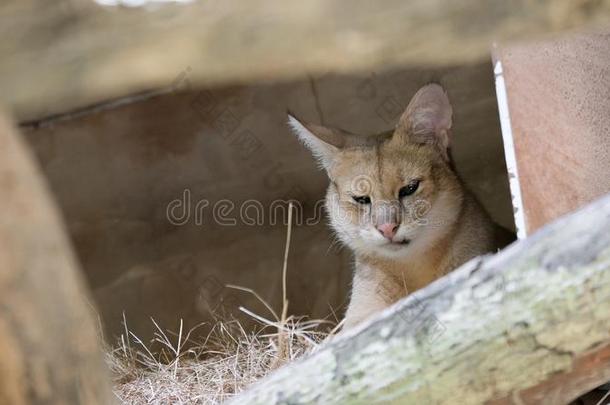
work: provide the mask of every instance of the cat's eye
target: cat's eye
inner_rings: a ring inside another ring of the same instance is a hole
[[[407,185],[401,188],[398,195],[399,199],[409,196],[416,192],[419,186],[420,182],[420,180],[413,180]]]
[[[354,201],[360,204],[366,205],[371,203],[370,197],[368,196],[354,196],[352,197]]]

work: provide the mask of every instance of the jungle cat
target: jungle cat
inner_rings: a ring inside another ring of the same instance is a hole
[[[505,230],[495,225],[472,193],[466,188],[454,169],[450,152],[452,108],[445,90],[439,84],[429,84],[418,90],[401,116],[394,130],[376,135],[356,135],[339,129],[310,124],[296,118],[289,113],[288,122],[298,137],[311,151],[330,179],[326,197],[326,207],[331,224],[339,239],[354,252],[355,266],[350,301],[346,312],[343,329],[351,328],[369,316],[453,270],[473,257],[495,251],[510,239]]]

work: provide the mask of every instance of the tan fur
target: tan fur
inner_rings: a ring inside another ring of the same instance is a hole
[[[437,85],[427,85],[415,95],[393,133],[364,137],[326,128],[323,138],[315,134],[322,129],[301,122],[291,117],[290,122],[299,136],[313,152],[327,172],[331,182],[326,197],[326,204],[331,224],[341,240],[353,250],[355,257],[355,269],[350,303],[346,313],[344,329],[352,327],[367,317],[446,274],[473,257],[495,250],[500,245],[496,242],[494,224],[472,194],[466,189],[452,168],[448,150],[451,124],[451,107],[444,91]],[[378,229],[379,225],[389,221],[399,224],[395,236],[389,241]],[[419,186],[413,194],[402,198],[398,198],[400,188],[415,180],[419,180]],[[353,196],[364,196],[370,197],[371,204],[364,204],[354,201]]]

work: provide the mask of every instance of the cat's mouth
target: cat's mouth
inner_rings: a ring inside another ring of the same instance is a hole
[[[411,242],[411,240],[409,239],[402,239],[404,240],[393,241],[395,240],[390,241],[385,245],[392,248],[398,248],[408,246]]]

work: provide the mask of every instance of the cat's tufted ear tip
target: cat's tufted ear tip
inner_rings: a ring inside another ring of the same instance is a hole
[[[397,133],[403,138],[408,141],[420,144],[424,143],[436,145],[439,151],[445,159],[448,159],[447,149],[449,148],[452,119],[453,110],[446,91],[439,83],[429,83],[418,90],[411,100],[405,111],[402,115],[397,126]]]
[[[296,118],[295,114],[291,110],[287,108],[285,112],[285,113],[288,118],[288,120],[292,119],[296,119]]]
[[[300,119],[292,110],[288,109],[286,110],[287,122],[291,128],[295,129],[298,127],[306,127],[307,125],[304,120]]]
[[[447,130],[451,129],[452,123],[452,107],[445,89],[439,83],[429,83],[418,90],[413,97],[401,119],[404,124],[411,125],[411,129],[424,132],[437,133],[443,130]]]
[[[338,146],[344,142],[340,134],[336,133],[331,129],[322,126],[310,124],[296,117],[296,115],[287,109],[288,125],[297,136],[303,144],[309,148],[320,164],[323,168],[328,169],[333,157],[338,150]]]

